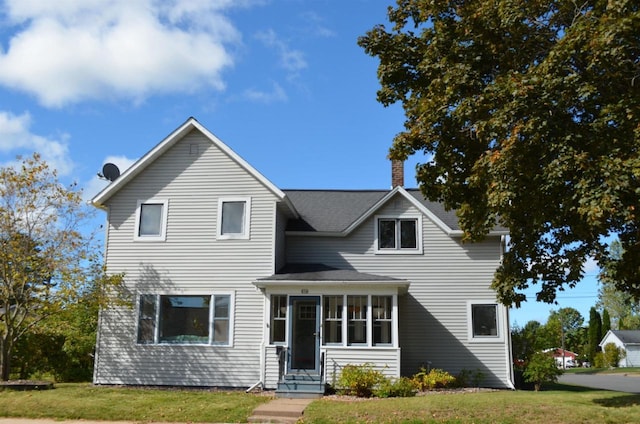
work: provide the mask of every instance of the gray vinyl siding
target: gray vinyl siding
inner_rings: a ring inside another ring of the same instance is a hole
[[[287,261],[293,263],[320,263],[341,268],[353,268],[357,271],[410,280],[409,292],[399,297],[399,311],[402,375],[412,375],[422,366],[441,368],[455,374],[464,369],[481,371],[485,377],[483,384],[488,386],[509,387],[510,372],[507,345],[509,337],[505,333],[503,342],[489,343],[473,343],[468,340],[469,319],[467,301],[477,301],[481,303],[495,302],[495,294],[489,286],[500,259],[500,240],[496,236],[478,244],[464,244],[457,238],[452,238],[426,216],[422,218],[423,254],[392,255],[374,254],[374,234],[375,216],[372,216],[346,237],[309,237],[287,236]],[[399,194],[379,210],[375,215],[394,215],[419,212]],[[506,315],[501,317],[503,333],[507,331]]]
[[[232,293],[234,297],[232,346],[199,346],[137,345],[136,340],[136,307],[110,310],[102,313],[95,378],[97,384],[141,384],[246,387],[260,381],[260,356],[265,352],[260,348],[263,337],[263,296],[251,283],[256,279],[274,273],[274,219],[277,199],[273,193],[197,131],[192,131],[119,191],[108,201],[109,211],[107,268],[112,273],[124,272],[126,283],[134,301],[138,294],[203,294]],[[216,240],[218,198],[251,197],[250,240]],[[137,201],[152,198],[169,199],[166,242],[133,241]],[[199,144],[198,155],[190,155],[190,144]]]
[[[390,378],[395,378],[400,376],[399,361],[400,353],[400,349],[394,348],[361,348],[357,347],[339,348],[332,348],[328,347],[324,349],[325,355],[325,369],[326,381],[333,384],[340,374],[345,365],[356,365],[369,364],[375,369]]]

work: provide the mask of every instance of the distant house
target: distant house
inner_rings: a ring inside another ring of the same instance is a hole
[[[603,349],[609,343],[613,343],[625,352],[625,357],[619,360],[619,367],[640,367],[640,330],[609,330],[605,335],[599,345]]]
[[[455,213],[425,199],[417,189],[404,189],[402,164],[393,166],[394,187],[386,190],[281,190],[194,119],[190,118],[92,199],[93,205],[107,212],[105,264],[111,273],[124,273],[126,286],[135,296],[135,308],[112,308],[101,312],[94,373],[95,384],[168,385],[235,387],[261,386],[282,393],[323,391],[325,382],[331,383],[345,365],[369,363],[390,377],[415,374],[426,363],[454,374],[467,370],[479,370],[484,376],[483,386],[513,389],[508,310],[498,302],[490,283],[500,262],[506,231],[496,227],[481,243],[464,243]]]
[[[576,357],[577,359],[578,354],[567,350],[564,350],[560,348],[550,349],[544,350],[544,352],[551,352],[552,356],[553,356],[557,363],[558,367],[563,368],[571,368],[577,366],[577,362]]]

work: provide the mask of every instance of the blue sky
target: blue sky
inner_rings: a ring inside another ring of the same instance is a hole
[[[107,161],[125,169],[192,115],[280,188],[384,189],[390,187],[390,166],[386,157],[393,136],[402,130],[403,117],[400,105],[384,108],[376,100],[376,59],[366,56],[356,43],[358,37],[377,24],[386,23],[386,10],[393,0],[55,0],[0,0],[0,164],[9,164],[18,156],[37,151],[59,171],[63,181],[77,181],[89,199],[105,185],[96,175]],[[589,264],[586,280],[575,289],[560,294],[557,306],[530,302],[512,313],[512,320],[523,326],[530,318],[544,322],[550,310],[572,305],[588,318],[588,309],[597,301],[596,268]],[[405,166],[405,186],[415,187],[414,167],[419,158],[411,158]]]

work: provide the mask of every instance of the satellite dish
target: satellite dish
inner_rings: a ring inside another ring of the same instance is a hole
[[[112,163],[106,163],[103,167],[102,171],[102,175],[108,180],[110,181],[114,181],[116,179],[120,176],[120,171],[116,165]]]

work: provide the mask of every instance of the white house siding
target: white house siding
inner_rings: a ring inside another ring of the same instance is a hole
[[[192,131],[108,200],[109,211],[107,268],[112,273],[124,272],[127,285],[136,298],[138,294],[198,294],[233,293],[234,301],[233,345],[229,347],[215,346],[136,345],[136,308],[105,311],[102,315],[95,376],[95,383],[225,386],[245,387],[260,381],[260,357],[261,353],[263,296],[251,283],[257,278],[271,275],[274,271],[274,219],[277,199],[272,193],[197,131]],[[250,240],[216,240],[218,198],[228,196],[251,196]],[[166,242],[133,242],[137,201],[152,198],[169,199]],[[192,144],[198,144],[199,155],[190,154]]]
[[[373,368],[379,371],[388,377],[393,378],[400,376],[399,361],[400,363],[400,349],[396,348],[380,348],[340,347],[336,348],[326,347],[322,349],[325,353],[325,376],[327,382],[331,384],[335,383],[345,365],[352,365],[371,364]]]
[[[624,360],[626,367],[640,367],[640,345],[626,345],[626,356]]]
[[[422,220],[423,238],[423,254],[413,255],[375,255],[374,250],[374,231],[375,217],[372,216],[346,237],[307,237],[287,236],[287,261],[294,263],[317,262],[337,267],[352,268],[358,271],[405,279],[411,282],[408,294],[399,297],[400,343],[403,375],[412,375],[423,365],[445,369],[454,374],[464,369],[481,371],[485,377],[483,385],[497,387],[510,387],[510,371],[507,345],[508,341],[508,326],[505,309],[501,308],[500,321],[504,341],[495,343],[474,343],[469,341],[468,330],[471,321],[468,315],[468,300],[488,303],[495,302],[495,294],[489,286],[500,259],[500,240],[496,236],[478,244],[464,244],[457,238],[450,237],[425,215]],[[419,213],[416,208],[399,194],[379,210],[375,215],[392,215],[404,213]]]

